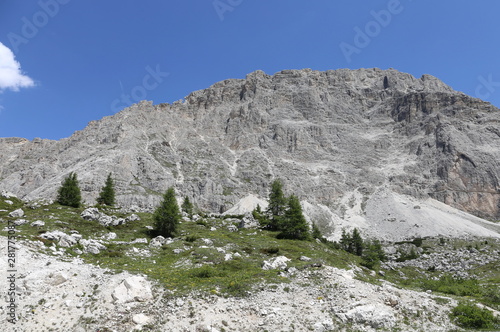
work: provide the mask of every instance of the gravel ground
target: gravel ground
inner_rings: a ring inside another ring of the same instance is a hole
[[[436,295],[399,289],[384,281],[376,285],[356,279],[356,271],[339,269],[331,267],[313,268],[293,272],[290,283],[263,285],[244,298],[230,298],[214,295],[195,295],[179,298],[172,297],[151,281],[147,282],[152,291],[153,297],[142,302],[134,300],[126,303],[117,303],[112,295],[120,284],[132,275],[127,273],[113,274],[108,270],[86,264],[77,258],[64,262],[63,258],[38,253],[34,242],[18,243],[16,285],[18,322],[14,325],[6,321],[8,317],[5,303],[1,309],[1,331],[132,331],[136,329],[159,331],[372,331],[379,329],[390,331],[399,328],[404,331],[446,331],[453,328],[447,315],[454,300],[436,301]],[[6,249],[7,239],[3,236],[0,240],[2,251]],[[2,280],[6,280],[4,259],[1,266]],[[2,283],[1,295],[6,298],[7,285]]]

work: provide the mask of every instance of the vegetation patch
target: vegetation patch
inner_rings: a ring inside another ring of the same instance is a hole
[[[493,313],[485,308],[480,308],[474,304],[466,302],[461,302],[451,311],[450,317],[456,324],[464,328],[474,329],[489,330],[497,330],[500,326],[500,320],[494,317]]]

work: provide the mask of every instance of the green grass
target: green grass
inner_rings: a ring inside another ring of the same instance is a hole
[[[16,198],[6,198],[0,197],[0,210],[5,210],[12,211],[17,209],[23,207],[23,202],[20,200]],[[5,217],[7,216],[9,212],[0,212],[0,217]],[[6,201],[10,201],[9,200],[13,203],[12,205],[7,203]]]
[[[18,239],[40,240],[47,246],[51,246],[53,241],[43,240],[38,236],[47,231],[59,230],[68,234],[73,231],[80,233],[84,239],[100,237],[110,232],[117,233],[117,238],[105,244],[107,248],[97,255],[87,254],[80,255],[86,262],[119,272],[125,270],[135,273],[144,274],[158,281],[166,288],[179,295],[194,291],[225,295],[245,296],[254,286],[289,282],[287,278],[280,276],[279,271],[265,271],[261,268],[263,261],[282,254],[292,260],[287,265],[299,269],[317,269],[313,266],[327,265],[345,269],[362,264],[361,258],[337,249],[329,243],[278,239],[276,232],[254,229],[241,229],[236,232],[229,231],[230,220],[208,218],[204,217],[196,222],[182,222],[179,226],[179,233],[174,242],[159,248],[151,248],[146,244],[127,244],[138,238],[150,238],[149,227],[154,224],[151,213],[137,213],[141,220],[114,227],[104,227],[93,221],[86,221],[79,217],[84,208],[77,209],[53,204],[33,209],[17,199],[11,199],[12,205],[7,204],[4,198],[0,197],[0,211],[0,218],[6,221],[14,219],[7,216],[9,212],[18,208],[23,208],[28,224],[16,227]],[[454,279],[448,276],[433,281],[439,272],[421,271],[412,267],[404,267],[394,271],[385,271],[385,279],[403,287],[424,291],[430,289],[436,293],[454,297],[475,299],[495,309],[500,310],[500,266],[498,260],[487,265],[479,266],[468,272],[476,276],[473,280]],[[379,283],[380,276],[370,276],[370,271],[363,268],[356,278],[375,284]],[[472,245],[494,251],[500,250],[500,243],[480,241]],[[444,245],[450,248],[464,248],[472,243],[461,240],[448,240]],[[428,251],[441,247],[439,241],[426,239],[424,244]],[[75,251],[83,249],[79,245],[65,250],[69,256],[77,256]],[[123,217],[128,216],[108,207],[105,213]],[[46,224],[42,227],[30,227],[31,222],[41,219]],[[142,252],[149,252],[148,257],[132,252],[133,247]],[[208,245],[201,239],[210,239],[214,245]],[[300,261],[301,256],[310,257],[310,261]],[[181,253],[175,254],[173,249],[182,249]],[[227,253],[232,255],[231,260],[226,260]],[[7,232],[0,230],[1,235],[6,236]],[[210,231],[211,227],[215,227],[217,231]]]
[[[151,248],[145,244],[122,244],[140,238],[150,238],[150,232],[147,226],[153,226],[152,214],[146,213],[137,213],[142,220],[111,227],[104,227],[93,221],[85,221],[79,215],[85,208],[71,208],[53,204],[31,209],[18,200],[14,204],[6,206],[7,212],[1,212],[0,217],[9,221],[8,212],[21,207],[25,212],[25,219],[31,220],[28,224],[17,227],[19,239],[40,240],[47,246],[51,246],[53,242],[39,237],[44,232],[59,230],[68,234],[72,231],[76,231],[82,235],[84,239],[100,237],[110,232],[117,233],[117,238],[105,244],[107,248],[96,255],[90,254],[79,255],[87,262],[119,272],[124,270],[140,274],[145,274],[158,281],[175,294],[183,294],[194,291],[200,291],[215,294],[238,296],[245,296],[253,286],[260,284],[289,282],[288,278],[280,277],[279,271],[262,271],[263,261],[282,254],[292,260],[288,265],[300,269],[315,269],[310,265],[329,265],[341,268],[346,268],[359,263],[359,258],[316,241],[276,240],[277,233],[263,230],[243,229],[231,233],[227,228],[231,223],[223,219],[203,219],[197,222],[182,222],[179,226],[179,234],[173,243],[157,248]],[[44,220],[45,226],[39,228],[30,226],[31,221]],[[127,217],[113,209],[107,208],[105,212],[120,217]],[[75,249],[83,249],[78,245],[66,250],[69,255],[76,256]],[[132,251],[133,246],[141,252],[149,252],[150,256],[141,256]],[[300,256],[307,256],[311,258],[310,262],[299,261]],[[214,244],[208,247],[201,239],[210,239]],[[182,249],[182,253],[174,254],[173,249]],[[227,254],[233,255],[229,261],[225,259]],[[7,205],[0,197],[0,206]],[[211,231],[210,227],[216,227],[217,231]],[[0,235],[8,235],[1,230]]]
[[[458,325],[464,328],[472,329],[476,329],[496,331],[500,328],[500,319],[494,317],[493,313],[489,310],[485,308],[480,308],[473,304],[465,302],[461,302],[454,308],[450,314],[450,318]]]

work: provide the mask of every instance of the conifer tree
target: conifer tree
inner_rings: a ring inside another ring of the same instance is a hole
[[[76,173],[72,172],[66,177],[58,191],[57,201],[60,205],[69,206],[77,208],[81,206],[81,192],[79,187]]]
[[[350,234],[343,229],[340,241],[340,245],[341,249],[358,256],[362,256],[364,247],[363,240],[357,228],[352,231],[352,234]]]
[[[110,172],[105,183],[105,185],[102,189],[98,198],[97,199],[97,203],[101,205],[113,206],[115,203],[115,197],[114,182],[111,176]]]
[[[323,236],[320,230],[316,224],[314,223],[312,223],[312,234],[313,239],[320,239],[320,241],[323,237]]]
[[[344,229],[343,228],[340,241],[340,245],[341,249],[350,253],[352,253],[352,239],[350,234]]]
[[[163,200],[161,204],[154,213],[153,218],[155,222],[155,230],[156,234],[166,237],[174,237],[177,231],[177,227],[180,221],[181,217],[177,201],[175,195],[174,187],[170,187],[164,195]]]
[[[355,228],[352,233],[352,239],[353,253],[358,256],[362,256],[363,252],[363,240],[357,228]]]
[[[292,239],[305,240],[310,239],[309,227],[305,218],[303,214],[299,199],[295,195],[291,195],[288,200],[288,203],[286,211],[283,216],[280,220],[279,228],[282,232],[277,236],[280,238]]]
[[[287,201],[283,193],[283,186],[281,181],[279,179],[272,181],[271,187],[271,191],[269,197],[269,204],[266,212],[268,216],[269,220],[267,227],[271,230],[280,230],[280,224],[283,217],[285,213]]]
[[[364,249],[362,255],[362,265],[367,267],[373,269],[377,266],[380,261],[385,261],[387,258],[381,244],[379,240],[374,240],[370,241],[366,241],[364,245]]]
[[[183,212],[187,213],[190,217],[193,215],[193,205],[190,201],[188,197],[189,196],[185,196],[184,200],[181,207]]]

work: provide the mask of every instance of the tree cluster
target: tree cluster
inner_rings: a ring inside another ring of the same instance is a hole
[[[81,193],[76,173],[72,172],[65,178],[61,186],[58,190],[58,193],[56,201],[61,205],[73,207],[77,208],[81,206],[82,202]],[[97,199],[97,203],[101,205],[113,206],[115,203],[115,197],[114,182],[110,173],[108,176],[104,186],[101,191]]]
[[[170,187],[163,196],[163,201],[154,213],[153,217],[155,224],[154,231],[157,235],[161,235],[165,237],[172,237],[176,235],[177,230],[177,226],[180,222],[181,216],[180,210],[175,195],[174,187]],[[58,191],[57,202],[62,205],[69,206],[77,208],[81,206],[81,193],[76,173],[72,172],[66,177]],[[115,202],[115,197],[114,182],[110,172],[96,202],[100,205],[114,206]],[[188,197],[185,197],[181,210],[191,216],[194,208]]]
[[[264,228],[270,230],[279,232],[277,238],[290,239],[307,240],[311,238],[311,234],[306,220],[303,214],[299,199],[293,194],[286,198],[283,192],[283,183],[279,180],[272,181],[269,199],[269,204],[267,209],[264,213],[259,206],[253,211],[254,218],[259,221]]]
[[[358,229],[356,227],[351,233],[347,232],[343,229],[339,245],[341,249],[346,251],[352,254],[362,257],[362,265],[372,269],[381,261],[386,261],[386,256],[384,251],[379,240],[368,241],[364,241]]]

